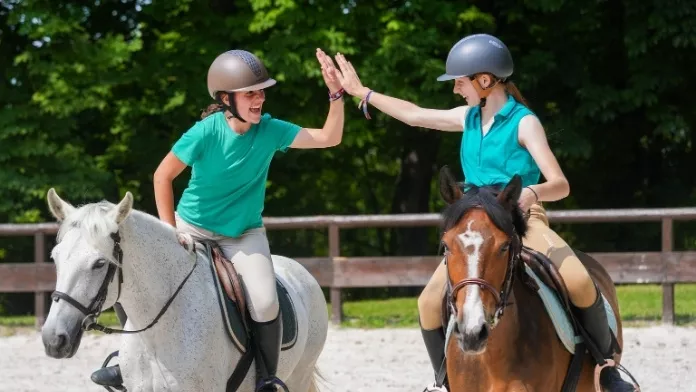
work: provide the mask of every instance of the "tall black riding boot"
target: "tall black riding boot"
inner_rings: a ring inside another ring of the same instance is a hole
[[[597,288],[597,299],[593,304],[586,308],[577,308],[578,319],[585,329],[605,359],[609,359],[613,358],[614,353],[614,337],[609,325],[603,299]],[[627,381],[623,380],[618,370],[615,367],[609,366],[604,368],[600,374],[600,385],[608,392],[632,392],[636,390],[633,385]]]
[[[112,365],[114,366],[103,367],[92,373],[91,380],[98,385],[114,387],[121,387],[123,382],[119,365]],[[122,329],[124,327],[127,320],[127,315],[118,301],[113,307]],[[116,356],[117,352],[111,354],[111,356]]]
[[[436,382],[431,386],[424,389],[427,391],[445,390],[442,385],[446,385],[446,376],[441,385],[437,380],[438,374],[445,371],[444,367],[446,338],[443,328],[431,329],[432,330],[424,329],[421,324],[421,332],[432,367],[433,366]]]
[[[279,313],[274,320],[267,322],[254,322],[254,336],[262,361],[262,378],[259,382],[256,389],[257,392],[275,392],[281,389],[287,391],[287,387],[276,375],[282,340],[282,321]]]

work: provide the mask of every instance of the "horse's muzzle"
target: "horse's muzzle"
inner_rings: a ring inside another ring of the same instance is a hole
[[[481,325],[479,329],[476,329],[467,331],[462,324],[457,322],[455,332],[459,348],[466,354],[475,355],[483,353],[485,350],[490,332],[490,327],[485,323]]]
[[[58,359],[73,357],[80,346],[83,330],[78,326],[73,333],[71,333],[64,329],[46,330],[47,329],[42,330],[42,340],[45,349],[45,353],[50,357]]]

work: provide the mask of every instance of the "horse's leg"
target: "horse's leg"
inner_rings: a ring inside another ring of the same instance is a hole
[[[147,355],[144,353],[142,343],[135,335],[124,336],[119,355],[119,364],[123,374],[123,386],[130,392],[148,392],[153,391],[153,379],[150,362]]]

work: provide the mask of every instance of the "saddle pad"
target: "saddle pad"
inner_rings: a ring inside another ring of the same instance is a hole
[[[248,346],[249,335],[245,328],[243,319],[236,304],[228,297],[219,281],[217,271],[212,259],[210,248],[206,246],[203,254],[199,254],[200,257],[206,257],[209,264],[216,289],[218,303],[220,307],[227,334],[240,352],[245,353]],[[281,351],[287,350],[293,347],[297,339],[297,333],[298,329],[296,313],[294,305],[287,290],[281,281],[276,276],[276,288],[278,296],[280,309],[283,334],[281,346]],[[244,314],[245,319],[251,324],[251,319],[249,314]]]
[[[583,341],[582,335],[576,335],[573,326],[556,294],[546,285],[542,281],[526,263],[524,265],[526,273],[535,280],[539,287],[538,293],[556,330],[558,336],[568,351],[574,355],[575,344]],[[617,321],[612,308],[602,293],[602,298],[610,328],[615,336],[617,333]]]
[[[582,335],[576,335],[574,329],[570,320],[566,314],[560,301],[554,292],[546,285],[542,281],[526,263],[524,265],[526,273],[535,280],[539,287],[538,293],[542,301],[553,324],[559,338],[563,343],[569,353],[574,354],[575,344],[583,341]],[[615,336],[617,333],[617,321],[612,308],[602,293],[602,297],[610,328]],[[456,322],[455,316],[451,316],[446,331],[446,348],[448,343]]]

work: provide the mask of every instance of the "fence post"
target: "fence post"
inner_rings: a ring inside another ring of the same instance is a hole
[[[335,262],[336,264],[335,258],[340,256],[340,234],[339,227],[335,224],[331,224],[329,227],[329,255],[332,265],[332,285],[330,289],[330,298],[332,309],[332,322],[338,325],[343,321],[342,297],[341,288],[334,286],[335,282]]]
[[[662,286],[662,320],[664,324],[675,324],[674,294],[674,283],[663,283]],[[673,252],[673,220],[670,218],[662,218],[662,252]]]
[[[38,330],[43,326],[46,316],[46,297],[44,292],[38,291],[35,294],[34,308],[35,308],[35,326]],[[35,266],[40,267],[45,261],[45,237],[44,233],[39,231],[34,234],[34,250]]]

